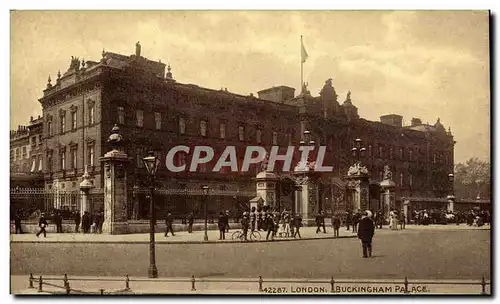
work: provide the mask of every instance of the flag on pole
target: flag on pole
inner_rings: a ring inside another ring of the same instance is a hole
[[[303,64],[306,60],[307,60],[308,56],[307,52],[305,48],[302,40],[302,35],[301,37],[301,58]]]

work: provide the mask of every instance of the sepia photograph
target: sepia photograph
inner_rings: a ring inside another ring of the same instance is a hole
[[[483,10],[13,10],[10,14],[9,87],[10,146],[9,200],[10,222],[10,294],[17,296],[216,295],[326,295],[463,295],[492,296],[492,283],[491,84],[492,12]]]

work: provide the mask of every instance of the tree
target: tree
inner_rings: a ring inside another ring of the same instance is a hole
[[[455,167],[455,177],[454,182],[456,198],[477,198],[477,197],[490,199],[490,193],[491,167],[489,162],[481,160],[477,158],[470,158],[464,163],[458,163]]]

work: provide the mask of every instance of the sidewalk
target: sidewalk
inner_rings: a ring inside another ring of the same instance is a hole
[[[46,239],[42,236],[37,238],[35,234],[10,234],[11,243],[90,243],[149,244],[149,233],[136,234],[112,235],[102,234],[48,233]],[[229,233],[226,233],[226,240],[218,240],[220,231],[214,230],[208,230],[208,242],[203,241],[204,235],[204,231],[195,231],[190,234],[187,232],[181,231],[172,236],[165,237],[163,232],[157,232],[154,237],[157,244],[202,244],[225,243],[230,243],[241,242],[238,240],[234,242],[231,238],[233,233],[239,229],[230,229]],[[460,225],[431,225],[427,226],[407,225],[405,230],[389,230],[386,225],[382,230],[376,229],[375,234],[397,233],[415,231],[421,231],[444,230],[450,231],[463,230],[489,230],[491,226],[475,227],[471,227],[464,224]],[[334,239],[333,234],[333,229],[327,226],[327,233],[320,233],[316,234],[316,227],[302,227],[300,231],[302,238],[300,239],[276,237],[274,241],[296,241],[305,240]],[[341,227],[339,231],[339,238],[343,238],[358,237],[351,230],[347,231],[345,227]],[[261,231],[261,242],[265,242],[267,231]]]
[[[35,234],[11,234],[10,238],[12,243],[120,243],[149,244],[149,233],[117,235],[98,234],[52,233],[48,233],[45,239],[42,234],[38,239]],[[230,238],[235,231],[242,231],[237,229],[230,229],[229,233],[226,233],[226,240],[219,240],[219,230],[208,230],[208,242],[203,241],[204,237],[204,231],[194,231],[191,234],[182,230],[173,236],[164,237],[164,232],[155,232],[155,242],[161,244],[179,244],[184,243],[203,244],[207,243],[211,244],[216,243],[230,243],[241,242],[238,240],[234,241]],[[320,233],[316,234],[316,227],[303,227],[299,230],[302,238],[293,238],[275,237],[274,241],[293,241],[323,239],[334,239],[332,227],[327,227],[327,233]],[[339,231],[339,238],[356,237],[356,234],[346,230],[343,226]],[[260,231],[261,238],[261,242],[265,242],[267,231]]]

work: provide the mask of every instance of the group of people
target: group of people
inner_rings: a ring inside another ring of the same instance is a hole
[[[83,217],[78,210],[71,214],[75,225],[74,233],[80,233],[80,227],[83,233],[102,233],[102,229],[104,220],[104,211],[97,211],[92,215],[87,211],[85,211]],[[56,227],[56,233],[63,233],[63,212],[60,210],[54,210],[48,218],[45,212],[40,212],[39,214],[38,225],[39,229],[36,235],[38,237],[43,234],[44,238],[48,234],[46,229],[50,220]],[[17,210],[14,216],[15,234],[22,234],[23,232],[21,223],[23,218],[21,210]]]
[[[459,225],[464,223],[470,226],[476,226],[480,227],[491,222],[491,215],[489,211],[485,210],[477,210],[473,209],[465,212],[461,211],[447,211],[436,209],[424,209],[420,210],[414,210],[413,215],[414,223],[418,225],[443,224],[454,224]]]

